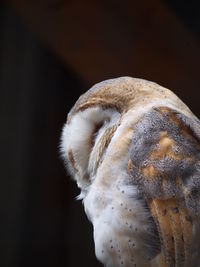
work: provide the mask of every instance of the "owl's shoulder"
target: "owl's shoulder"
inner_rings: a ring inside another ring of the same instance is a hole
[[[130,155],[131,174],[135,182],[146,196],[149,197],[167,198],[181,195],[176,185],[177,183],[177,179],[181,179],[181,183],[192,179],[195,167],[199,170],[200,150],[200,122],[195,118],[190,118],[177,111],[167,107],[158,107],[153,109],[144,115],[136,124],[133,131],[133,136],[129,151]],[[200,187],[200,181],[198,186]],[[163,183],[165,184],[163,189]]]

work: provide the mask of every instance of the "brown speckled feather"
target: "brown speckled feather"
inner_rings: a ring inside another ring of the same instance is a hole
[[[183,115],[169,108],[165,107],[159,108],[154,109],[143,117],[136,125],[134,129],[133,140],[131,146],[130,156],[132,165],[129,168],[133,178],[133,182],[138,185],[140,192],[146,200],[148,204],[158,229],[159,234],[162,245],[162,249],[167,267],[181,267],[188,262],[191,254],[192,237],[193,235],[192,231],[196,222],[196,216],[200,211],[199,198],[200,200],[200,146],[199,133],[200,125],[198,121],[187,118]],[[142,132],[147,134],[141,135]]]

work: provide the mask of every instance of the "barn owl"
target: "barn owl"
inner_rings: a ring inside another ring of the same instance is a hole
[[[76,182],[81,192],[78,198],[82,200],[87,217],[92,222],[96,257],[107,267],[145,267],[156,266],[174,267],[193,266],[199,266],[194,263],[198,250],[195,237],[198,233],[200,189],[200,122],[184,103],[171,91],[150,81],[128,77],[122,77],[104,81],[97,84],[79,98],[69,113],[62,132],[61,143],[61,150],[63,158],[70,173]]]

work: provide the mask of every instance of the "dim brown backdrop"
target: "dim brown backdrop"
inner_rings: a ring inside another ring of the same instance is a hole
[[[86,266],[91,267],[102,266],[95,260],[91,224],[87,221],[80,202],[73,200],[78,193],[75,185],[66,174],[58,152],[60,134],[67,113],[79,95],[95,83],[105,79],[126,75],[153,80],[171,89],[182,98],[195,114],[200,117],[199,96],[200,73],[200,49],[199,42],[200,24],[197,5],[190,1],[163,1],[159,0],[137,1],[119,1],[39,0],[10,0],[0,4],[0,103],[1,127],[0,131],[1,151],[0,205],[0,266],[5,267],[45,266],[68,267]]]

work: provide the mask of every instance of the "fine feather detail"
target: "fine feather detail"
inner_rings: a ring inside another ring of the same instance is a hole
[[[127,77],[122,77],[105,81],[93,86],[90,90],[80,97],[68,115],[68,120],[63,129],[61,141],[61,153],[70,173],[75,180],[82,193],[76,198],[82,200],[88,219],[92,221],[94,228],[95,251],[98,259],[107,267],[127,267],[134,266],[153,267],[165,265],[171,267],[188,267],[188,260],[191,256],[193,267],[197,267],[198,257],[195,256],[200,246],[196,239],[195,246],[192,238],[197,232],[199,220],[195,215],[200,213],[198,201],[200,185],[199,178],[200,165],[199,160],[200,156],[199,141],[200,132],[199,121],[179,98],[169,90],[153,82]]]

